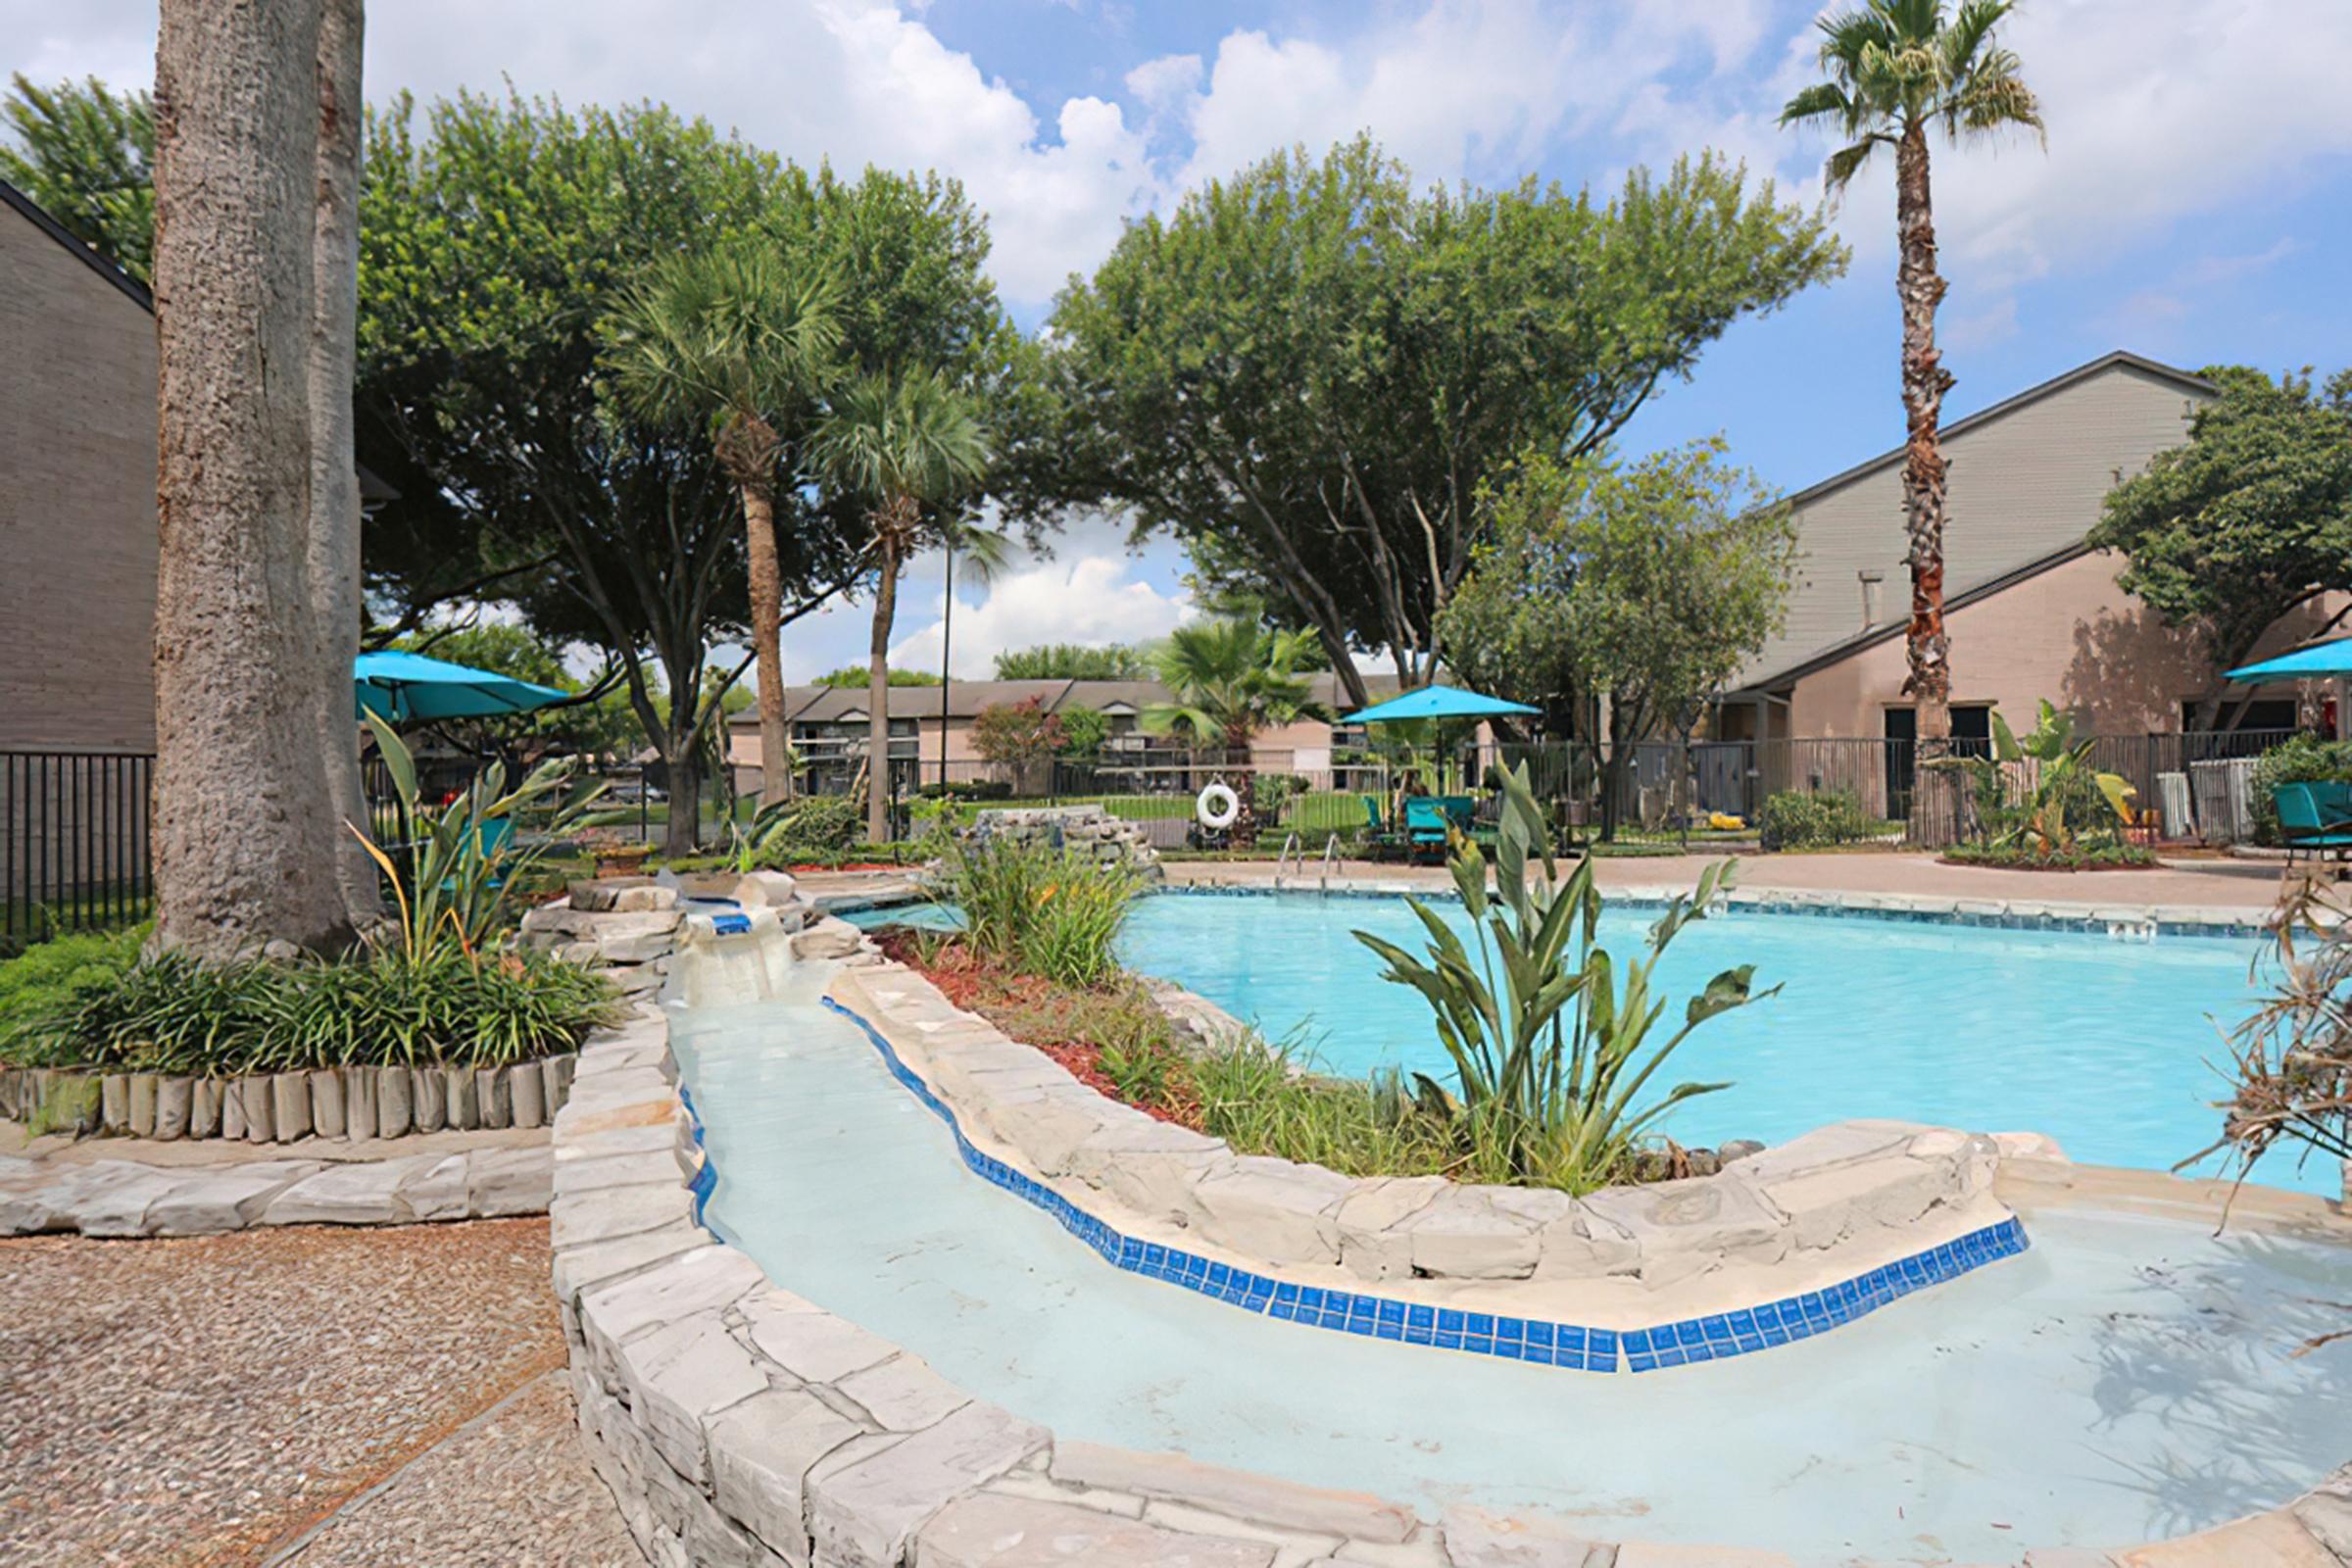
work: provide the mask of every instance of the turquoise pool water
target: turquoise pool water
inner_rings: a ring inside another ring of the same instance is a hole
[[[2177,936],[2148,942],[1853,917],[1737,911],[1705,920],[1679,935],[1660,973],[1678,1019],[1683,1000],[1722,968],[1753,962],[1758,986],[1781,984],[1780,995],[1703,1024],[1653,1082],[1731,1081],[1733,1088],[1681,1105],[1663,1126],[1684,1144],[1706,1145],[1741,1136],[1777,1143],[1835,1119],[1883,1115],[1984,1131],[2035,1130],[2055,1136],[2078,1160],[2163,1170],[2208,1146],[2219,1132],[2226,1033],[2252,1009],[2254,941]],[[1184,893],[1144,900],[1123,938],[1124,959],[1136,970],[1173,980],[1311,1052],[1328,1071],[1356,1074],[1394,1065],[1446,1077],[1448,1066],[1418,994],[1378,980],[1381,964],[1349,932],[1365,928],[1418,953],[1426,937],[1401,899]],[[2258,1173],[2269,1184],[2333,1194],[2341,1181],[2331,1162],[2276,1155]],[[1622,959],[1638,952],[1655,910],[1606,913],[1601,940]],[[2218,1158],[2197,1171],[2221,1174]]]

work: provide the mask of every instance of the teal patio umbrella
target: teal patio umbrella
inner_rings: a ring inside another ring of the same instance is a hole
[[[1433,733],[1438,722],[1506,716],[1540,714],[1539,709],[1507,700],[1434,683],[1346,715],[1342,723],[1386,724],[1430,724]]]
[[[404,651],[380,651],[359,655],[354,662],[355,715],[370,710],[393,724],[525,712],[570,700],[572,693]]]
[[[2352,676],[2352,636],[2314,644],[2275,658],[2225,672],[2226,680],[2249,683],[2307,678],[2332,678],[2338,740],[2352,732],[2352,702],[2347,701],[2346,677]]]

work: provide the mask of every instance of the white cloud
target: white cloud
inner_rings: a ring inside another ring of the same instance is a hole
[[[1088,554],[1037,563],[999,579],[979,606],[958,601],[952,629],[952,673],[960,679],[992,676],[996,655],[1053,641],[1094,646],[1146,641],[1161,637],[1194,612],[1189,595],[1180,589],[1168,593],[1131,575],[1131,562],[1114,554]],[[942,650],[941,600],[935,594],[925,609],[927,623],[892,647],[891,662],[912,667],[937,669]]]

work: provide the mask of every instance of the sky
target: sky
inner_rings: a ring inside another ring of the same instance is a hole
[[[1767,0],[376,0],[369,8],[366,78],[369,97],[513,86],[575,103],[661,100],[804,164],[933,169],[957,176],[992,220],[994,278],[1017,320],[1036,327],[1064,280],[1097,265],[1133,216],[1171,208],[1186,189],[1294,142],[1316,150],[1367,128],[1425,181],[1615,186],[1629,168],[1715,147],[1805,204],[1819,201],[1824,139],[1776,127],[1778,106],[1813,76],[1817,5]],[[2341,305],[2352,220],[2352,0],[2027,0],[2001,31],[2043,103],[2049,135],[1935,152],[1935,198],[1947,293],[1940,321],[1956,417],[2118,347],[2187,368],[2235,361],[2277,370],[2352,364],[2352,316]],[[1899,442],[1890,166],[1860,177],[1835,216],[1855,256],[1848,274],[1771,317],[1740,321],[1637,417],[1622,443],[1636,453],[1721,432],[1737,460],[1792,491]],[[1180,555],[1163,542],[1130,554],[1116,518],[1088,518],[990,586],[960,585],[951,645],[957,675],[986,675],[995,652],[1048,641],[1125,642],[1159,636],[1191,612]],[[0,66],[44,82],[87,74],[122,86],[152,79],[154,0],[0,0]],[[844,603],[788,630],[785,670],[794,679],[863,659],[866,608]],[[935,667],[941,655],[942,562],[919,562],[903,588],[895,657]]]

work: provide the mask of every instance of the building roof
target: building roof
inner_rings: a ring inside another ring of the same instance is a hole
[[[1035,699],[1048,713],[1078,709],[1140,711],[1148,706],[1170,700],[1167,686],[1152,680],[1038,679],[1034,680],[953,680],[945,688],[950,720],[972,718],[984,708]],[[788,723],[843,723],[867,719],[867,689],[802,685],[787,688],[785,710]],[[890,687],[887,708],[892,718],[937,719],[943,705],[940,685]],[[1350,706],[1336,674],[1326,671],[1307,678],[1314,702],[1335,713]],[[1363,680],[1375,701],[1399,689],[1396,676],[1366,673]],[[760,719],[756,708],[746,708],[729,716],[729,725],[755,729]]]
[[[1955,509],[1948,532],[1946,611],[1980,600],[2086,553],[2086,534],[2097,519],[2097,494],[2152,452],[2180,438],[2149,439],[2155,424],[2177,431],[2178,408],[2161,416],[2142,397],[2128,427],[2101,418],[2097,405],[2075,402],[2072,422],[2042,429],[2029,425],[1999,436],[1992,468],[1969,470],[1976,485],[1990,483],[2015,506],[1990,505],[1990,526],[1969,533],[1958,461],[1953,467]],[[1882,524],[1866,500],[1840,494],[1873,477],[1887,485],[1907,451],[1899,445],[1788,497],[1799,522],[1799,553],[1806,558],[1791,606],[1791,621],[1812,626],[1814,641],[1800,639],[1795,626],[1774,640],[1738,679],[1737,691],[1780,687],[1904,630],[1909,620],[1899,502],[1891,505]],[[2205,377],[2118,349],[1940,427],[1945,442],[1961,441],[2094,379],[2124,371],[2124,381],[2155,382],[2197,401],[2219,392]],[[1887,615],[1823,640],[1820,633],[1856,587],[1851,569],[1884,580]],[[1858,527],[1886,535],[1880,544],[1868,543]],[[2098,404],[2113,407],[2115,395],[2100,394]],[[1959,569],[1972,554],[1974,570]],[[2038,456],[2012,464],[2022,452]]]
[[[33,199],[4,179],[0,179],[0,205],[17,212],[112,286],[151,316],[155,310],[152,289],[109,258],[77,238]],[[355,465],[363,506],[369,509],[398,498],[401,493],[362,465]]]

